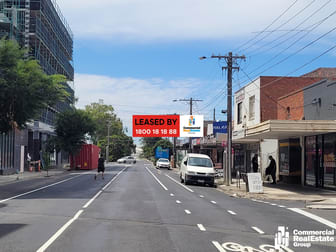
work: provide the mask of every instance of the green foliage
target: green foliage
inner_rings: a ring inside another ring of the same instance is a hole
[[[72,156],[79,152],[82,146],[89,135],[93,135],[96,129],[96,125],[88,113],[82,110],[78,109],[71,109],[59,114],[56,120],[56,125],[55,132],[57,136],[48,140],[46,145],[48,150],[51,150],[54,146],[54,148],[59,150],[61,149],[71,154]]]
[[[65,90],[64,84],[66,80],[64,76],[60,75],[46,75],[41,68],[36,60],[24,59],[24,50],[20,49],[17,43],[9,40],[2,39],[0,42],[0,132],[7,132],[15,127],[21,129],[25,127],[26,122],[35,118],[40,115],[42,109],[53,105],[57,102],[63,100],[70,95]]]
[[[124,156],[129,155],[133,152],[135,152],[135,146],[132,138],[126,135],[123,130],[123,125],[121,121],[114,112],[113,106],[109,105],[101,104],[97,103],[93,103],[86,106],[84,110],[88,113],[95,123],[96,127],[96,131],[92,136],[94,143],[98,145],[102,149],[102,153],[106,153],[107,140],[108,134],[108,126],[109,128],[110,143],[109,148],[109,160],[115,161],[120,158]]]

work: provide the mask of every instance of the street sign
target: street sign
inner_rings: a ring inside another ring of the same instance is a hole
[[[159,159],[160,158],[164,158],[169,159],[169,149],[167,148],[163,149],[161,146],[158,146],[155,150],[155,158]]]
[[[247,173],[248,183],[249,192],[254,193],[263,193],[263,188],[262,184],[261,173]]]
[[[227,122],[225,121],[221,121],[217,122],[213,122],[213,134],[216,135],[216,133],[227,133]]]

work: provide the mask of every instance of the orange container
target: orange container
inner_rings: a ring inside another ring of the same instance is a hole
[[[98,146],[90,144],[84,144],[86,145],[82,145],[82,147],[79,153],[72,158],[70,158],[70,163],[71,167],[74,167],[74,162],[75,164],[75,168],[78,168],[84,170],[88,170],[97,169],[98,167],[98,161],[100,150]]]

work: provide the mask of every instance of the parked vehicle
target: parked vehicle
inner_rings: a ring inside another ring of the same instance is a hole
[[[185,183],[186,185],[190,183],[198,183],[207,184],[211,186],[215,186],[215,178],[216,172],[214,168],[213,164],[209,156],[202,154],[188,153],[183,159],[180,166],[180,177],[181,183]]]
[[[171,167],[170,165],[170,161],[169,160],[164,158],[161,158],[157,160],[156,164],[156,168],[165,168],[170,169]]]
[[[132,164],[131,163],[135,164],[136,162],[136,158],[132,156],[127,156],[122,158],[121,158],[116,161],[119,163],[128,163]]]

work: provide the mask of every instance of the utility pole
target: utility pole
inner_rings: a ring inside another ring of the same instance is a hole
[[[189,101],[190,111],[190,115],[192,115],[192,110],[193,102],[203,101],[204,100],[199,100],[191,98],[189,99],[185,99],[173,100],[173,102],[180,101],[185,102]],[[189,138],[189,150],[191,154],[192,150],[192,144],[191,146],[192,142],[191,144],[192,140],[190,136]]]
[[[228,134],[227,155],[226,178],[226,184],[227,186],[231,184],[231,180],[232,160],[232,71],[235,70],[239,70],[239,67],[234,67],[233,64],[235,64],[237,59],[245,59],[245,55],[239,56],[233,56],[231,51],[229,54],[225,56],[217,55],[212,55],[211,58],[216,58],[220,60],[223,59],[227,62],[227,67],[222,67],[222,70],[225,69],[227,70],[227,104],[227,128]],[[199,59],[206,59],[206,57],[202,57]]]
[[[213,116],[213,121],[216,121],[215,113],[215,109],[214,107]]]

